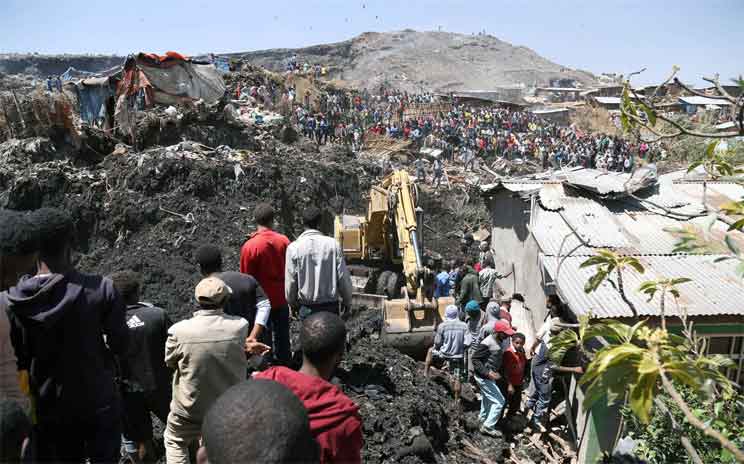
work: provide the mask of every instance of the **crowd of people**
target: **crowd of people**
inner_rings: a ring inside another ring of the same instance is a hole
[[[193,314],[174,324],[164,309],[142,300],[142,276],[129,268],[104,276],[80,272],[73,263],[74,226],[71,216],[61,209],[45,208],[25,213],[0,209],[0,406],[1,462],[152,462],[158,459],[153,441],[152,414],[166,425],[163,435],[166,463],[305,462],[330,463],[361,463],[363,419],[356,404],[330,381],[346,349],[346,328],[342,316],[351,303],[352,289],[350,274],[338,242],[319,231],[323,212],[314,206],[303,210],[304,232],[293,242],[273,228],[275,211],[270,204],[258,204],[252,213],[258,228],[241,247],[239,271],[224,270],[221,249],[211,243],[197,248],[194,257],[202,279],[194,286]],[[484,242],[476,255],[457,261],[449,271],[440,262],[434,290],[436,297],[455,295],[456,304],[448,306],[425,365],[427,376],[431,365],[447,368],[453,380],[455,401],[459,400],[462,382],[472,382],[481,394],[481,433],[498,436],[500,423],[521,411],[523,388],[530,377],[536,386],[527,404],[535,428],[542,430],[550,402],[552,374],[556,369],[547,358],[551,335],[567,322],[560,302],[552,296],[548,301],[551,314],[529,351],[532,355],[532,375],[527,368],[526,337],[512,325],[511,303],[524,301],[519,294],[499,299],[492,254]],[[292,317],[300,322],[299,346],[291,347],[289,332]]]
[[[410,94],[382,87],[374,94],[367,91],[357,92],[326,91],[311,101],[309,94],[296,102],[290,88],[290,97],[296,104],[291,118],[304,135],[314,139],[321,145],[328,142],[345,143],[355,151],[363,149],[366,139],[374,136],[410,140],[414,146],[441,149],[443,154],[442,160],[460,163],[470,169],[477,162],[491,163],[498,158],[532,160],[544,168],[578,166],[614,171],[630,172],[638,159],[659,157],[662,149],[658,144],[634,144],[621,137],[598,133],[587,133],[572,125],[559,125],[529,111],[496,105],[476,106],[458,102],[456,97],[443,111],[437,97],[430,93]]]
[[[194,253],[202,278],[195,286],[193,316],[173,324],[164,309],[140,300],[142,276],[130,269],[119,270],[106,277],[77,271],[72,260],[74,229],[71,215],[59,209],[45,208],[28,213],[0,210],[0,436],[0,462],[155,462],[151,413],[164,423],[165,458],[168,463],[302,462],[361,462],[362,424],[356,405],[329,381],[346,347],[346,327],[338,313],[351,304],[351,279],[337,241],[318,232],[323,212],[314,206],[304,210],[305,232],[293,242],[272,229],[274,210],[269,204],[259,204],[253,213],[259,228],[241,248],[240,272],[223,270],[222,251],[214,245],[203,245]],[[296,371],[287,367],[292,365],[289,332],[290,312],[300,319],[301,364]],[[258,365],[263,371],[248,376]]]
[[[297,127],[300,133],[322,145],[330,142],[348,145],[355,152],[362,151],[371,137],[384,137],[411,141],[414,147],[428,147],[442,150],[441,162],[456,162],[470,169],[478,162],[491,163],[497,159],[534,161],[544,169],[575,166],[605,170],[630,172],[639,159],[654,159],[664,155],[660,144],[633,143],[619,136],[582,131],[574,125],[558,124],[515,105],[475,105],[466,103],[451,95],[443,99],[429,92],[409,93],[383,85],[371,90],[348,90],[322,85],[299,94],[291,76],[297,73],[312,73],[312,69],[323,69],[319,66],[299,65],[296,58],[288,60],[288,78],[283,88],[268,78],[266,83],[238,89],[239,95],[250,96],[267,107],[279,110]],[[435,171],[432,182],[438,181]]]
[[[518,330],[511,312],[513,303],[524,307],[524,297],[517,293],[507,296],[500,290],[497,280],[503,277],[495,271],[493,257],[487,242],[480,242],[478,256],[458,259],[449,266],[441,266],[435,278],[434,296],[454,295],[456,304],[448,306],[445,311],[445,321],[437,326],[433,345],[427,353],[425,372],[428,376],[431,365],[446,366],[452,376],[454,397],[458,400],[464,381],[474,384],[481,396],[480,420],[482,433],[492,436],[502,436],[497,424],[507,423],[515,414],[531,415],[530,425],[533,430],[545,432],[553,393],[553,374],[559,372],[582,374],[582,366],[558,366],[551,363],[548,355],[552,336],[563,330],[571,330],[575,321],[556,295],[549,296],[546,302],[549,314],[536,335],[535,342],[529,347],[525,347],[527,336]],[[523,393],[530,381],[533,385],[532,392],[522,408]]]

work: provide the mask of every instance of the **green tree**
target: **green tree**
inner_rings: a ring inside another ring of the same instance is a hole
[[[639,291],[646,294],[649,302],[653,299],[656,293],[660,293],[660,310],[661,326],[663,330],[666,330],[666,325],[665,298],[667,293],[671,294],[675,299],[675,300],[679,298],[680,294],[676,286],[684,283],[691,282],[691,279],[687,278],[674,278],[672,279],[663,279],[643,282],[639,288]]]
[[[606,395],[610,402],[627,397],[628,410],[636,421],[650,431],[655,430],[647,424],[661,420],[658,413],[652,414],[653,404],[667,405],[672,403],[687,425],[696,434],[712,441],[704,443],[704,455],[716,462],[744,462],[742,427],[738,424],[720,419],[719,411],[712,415],[700,411],[695,406],[701,399],[699,394],[691,398],[687,392],[704,393],[707,397],[707,404],[722,405],[734,397],[734,387],[723,371],[733,363],[721,355],[705,355],[705,342],[696,335],[692,323],[688,323],[685,313],[679,315],[684,330],[681,336],[666,331],[665,301],[667,293],[677,299],[681,293],[677,286],[691,281],[685,278],[664,278],[642,283],[639,291],[647,295],[650,301],[660,292],[661,328],[648,327],[643,320],[631,326],[615,321],[590,321],[583,318],[578,333],[559,335],[551,350],[557,362],[573,343],[585,347],[590,338],[601,338],[604,346],[589,356],[591,360],[580,382],[587,387],[584,406],[588,408]],[[704,79],[714,84],[719,92],[717,98],[733,103],[737,117],[735,130],[727,133],[702,132],[659,110],[659,88],[673,81],[691,94],[707,96],[688,87],[675,78],[679,70],[676,66],[667,80],[649,95],[639,96],[626,80],[620,106],[623,130],[640,138],[650,134],[653,141],[684,136],[718,139],[744,135],[744,97],[734,98],[721,87],[718,76]],[[608,250],[601,250],[583,263],[582,267],[596,267],[596,272],[585,284],[586,293],[594,291],[605,281],[611,282],[638,321],[638,312],[628,299],[623,284],[623,271],[630,268],[643,275],[644,268],[636,258],[619,256]],[[726,153],[720,152],[715,141],[708,144],[704,153],[688,167],[688,172],[702,166],[708,178],[717,179],[740,174]],[[719,219],[730,225],[730,231],[742,232],[744,219],[731,220],[729,216],[744,217],[744,201],[726,204],[711,220]],[[665,428],[665,439],[678,436],[690,460],[701,463],[702,457],[688,436],[692,434],[690,430],[680,434]],[[683,230],[676,251],[686,251],[708,247],[708,240],[699,240],[695,231]],[[728,235],[724,242],[731,255],[718,259],[739,259],[738,273],[744,277],[744,262],[735,241]],[[711,450],[718,457],[712,458],[710,443],[719,444]],[[610,279],[613,272],[617,274],[617,285]],[[665,406],[668,418],[674,416],[669,407]],[[744,80],[740,77],[736,82],[744,89]],[[708,208],[705,191],[703,203]]]
[[[597,271],[587,282],[584,289],[586,293],[594,292],[603,282],[607,281],[616,288],[622,298],[633,314],[634,318],[638,319],[638,314],[634,304],[629,300],[625,291],[623,276],[623,272],[630,268],[643,275],[644,269],[636,257],[629,256],[620,256],[609,250],[605,249],[601,249],[593,256],[582,263],[579,267],[583,268],[595,266]],[[616,272],[617,284],[610,278],[613,272]]]

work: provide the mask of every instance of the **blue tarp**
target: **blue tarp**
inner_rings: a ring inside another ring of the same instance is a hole
[[[215,68],[222,73],[227,73],[230,71],[229,64],[229,60],[225,57],[215,57],[214,60],[214,64]]]

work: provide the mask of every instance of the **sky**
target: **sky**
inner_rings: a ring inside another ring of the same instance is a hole
[[[121,3],[85,0],[0,0],[0,53],[36,52],[45,54],[76,53],[126,54],[139,51],[158,52],[173,50],[186,54],[246,51],[270,48],[291,48],[346,40],[366,31],[437,30],[470,34],[484,31],[514,45],[522,45],[561,65],[587,70],[596,74],[604,72],[628,73],[647,68],[633,83],[648,84],[664,80],[675,64],[681,68],[680,76],[686,82],[699,85],[701,76],[719,73],[723,82],[744,73],[741,47],[744,42],[744,0],[365,0],[129,0]]]

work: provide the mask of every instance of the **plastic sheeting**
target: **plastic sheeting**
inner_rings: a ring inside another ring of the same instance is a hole
[[[168,67],[159,67],[141,66],[140,69],[146,76],[153,88],[154,103],[165,104],[175,104],[184,98],[194,100],[202,99],[208,104],[216,103],[225,93],[225,84],[217,69],[211,64],[198,64],[190,62],[182,61]]]

